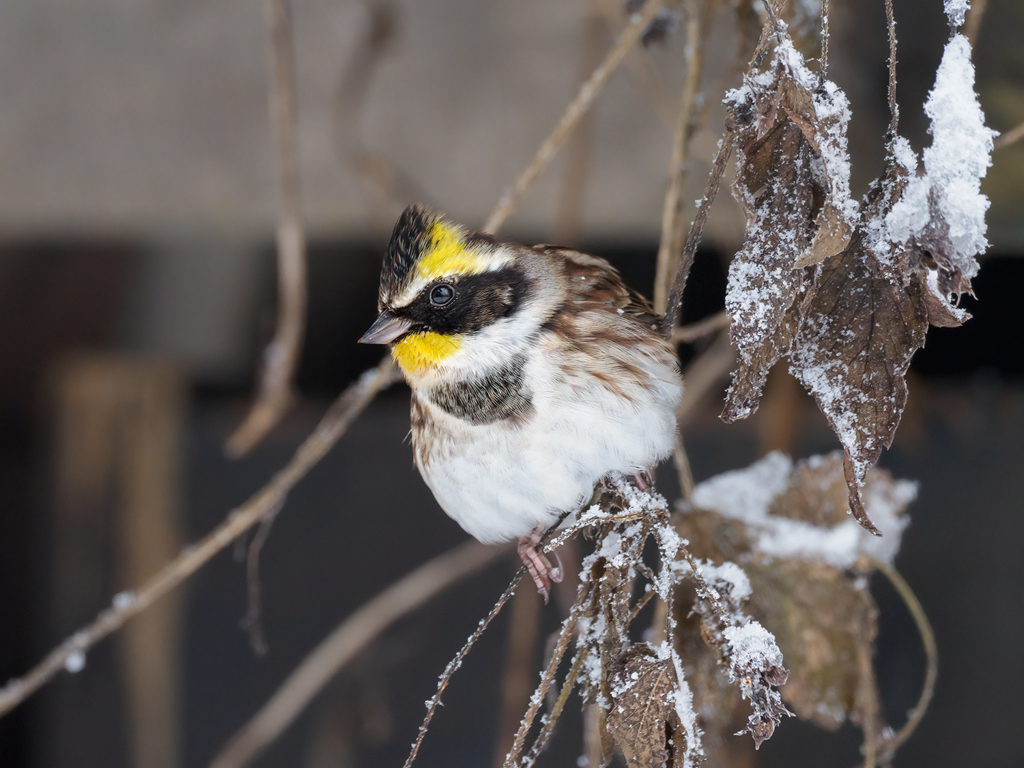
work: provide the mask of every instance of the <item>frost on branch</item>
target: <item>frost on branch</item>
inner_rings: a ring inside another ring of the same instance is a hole
[[[977,255],[987,247],[984,216],[989,201],[980,193],[980,181],[989,165],[993,133],[985,127],[975,90],[968,40],[957,34],[948,43],[925,109],[931,121],[932,144],[923,154],[923,173],[918,174],[918,158],[903,137],[890,136],[886,170],[856,210],[850,208],[845,133],[848,114],[842,94],[827,83],[815,85],[812,74],[796,65],[788,39],[778,43],[772,93],[805,93],[800,89],[814,86],[814,113],[786,107],[785,97],[767,101],[758,88],[768,87],[767,73],[749,77],[747,86],[726,98],[731,110],[729,126],[740,153],[734,192],[748,214],[746,241],[731,266],[727,307],[732,315],[732,335],[741,357],[722,414],[730,422],[754,412],[769,369],[780,357],[789,356],[791,371],[812,395],[842,443],[850,508],[865,529],[878,533],[865,509],[860,490],[867,472],[892,441],[907,399],[905,376],[913,354],[923,345],[928,325],[957,326],[970,317],[955,304],[978,271]],[[814,146],[809,135],[824,137]]]
[[[721,735],[737,730],[749,716],[717,659],[731,652],[734,666],[748,658],[767,671],[772,665],[771,645],[761,644],[761,627],[771,633],[786,662],[788,677],[780,690],[783,702],[798,718],[836,730],[847,720],[881,726],[871,662],[877,612],[864,578],[872,558],[890,564],[899,547],[901,533],[908,522],[903,511],[916,495],[916,484],[893,480],[880,469],[869,473],[864,492],[865,506],[886,535],[882,539],[871,535],[850,518],[841,455],[814,457],[795,464],[786,456],[775,453],[746,468],[713,478],[695,487],[692,507],[682,511],[676,526],[700,560],[700,568],[726,614],[731,615],[730,628],[716,626],[715,610],[706,597],[682,594],[676,599],[677,643],[705,733],[704,744],[710,765],[729,764],[736,745]]]

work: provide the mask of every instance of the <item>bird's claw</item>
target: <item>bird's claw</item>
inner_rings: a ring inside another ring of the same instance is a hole
[[[520,537],[517,550],[520,557],[536,586],[539,593],[543,598],[546,605],[548,601],[552,582],[558,583],[562,581],[563,575],[561,564],[556,554],[554,555],[557,565],[553,566],[537,549],[545,530],[544,526],[538,526],[529,535]]]

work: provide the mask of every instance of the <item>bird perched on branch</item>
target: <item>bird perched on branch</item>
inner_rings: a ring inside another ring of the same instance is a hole
[[[602,478],[614,472],[635,476],[642,487],[648,471],[671,452],[676,428],[674,411],[683,390],[674,348],[654,330],[659,319],[641,296],[625,286],[616,270],[606,260],[563,248],[541,245],[527,246],[469,231],[416,204],[403,211],[384,255],[379,294],[379,316],[359,342],[389,345],[411,388],[411,428],[416,466],[442,508],[470,534],[485,544],[519,539],[519,554],[546,601],[551,581],[562,577],[537,550],[542,534],[560,519],[579,510]]]

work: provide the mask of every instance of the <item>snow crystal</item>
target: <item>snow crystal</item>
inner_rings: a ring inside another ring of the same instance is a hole
[[[728,586],[730,597],[735,603],[741,603],[747,600],[752,594],[751,584],[745,572],[735,563],[728,561],[724,562],[720,565],[715,565],[707,561],[700,563],[700,571],[706,581],[711,585],[722,587]]]
[[[135,593],[129,590],[121,592],[114,596],[112,602],[112,606],[115,610],[120,611],[127,609],[132,605],[135,599]]]
[[[932,144],[923,153],[925,175],[912,178],[901,200],[896,203],[885,219],[889,238],[893,243],[904,243],[912,237],[923,235],[932,223],[933,214],[948,226],[948,237],[952,245],[952,263],[968,280],[977,274],[978,266],[975,256],[988,248],[984,216],[990,202],[980,191],[980,183],[991,163],[994,132],[984,125],[984,117],[974,89],[975,76],[969,41],[962,35],[955,35],[946,45],[936,76],[936,81],[925,105],[925,111],[931,121]],[[905,161],[907,150],[901,144],[900,149]]]
[[[756,524],[764,522],[771,501],[789,487],[789,476],[793,467],[792,459],[780,452],[773,452],[746,468],[728,472],[705,481],[694,488],[692,499],[694,505],[700,508],[714,510],[725,516]]]
[[[944,9],[949,20],[949,24],[953,27],[958,27],[964,24],[966,11],[970,8],[970,0],[944,0]]]
[[[750,620],[745,626],[731,626],[724,629],[722,633],[732,649],[733,667],[764,669],[770,666],[781,667],[783,663],[783,657],[772,634],[756,621]]]

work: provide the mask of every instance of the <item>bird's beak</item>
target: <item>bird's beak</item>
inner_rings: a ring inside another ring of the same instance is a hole
[[[363,336],[359,339],[357,343],[372,344],[385,344],[395,340],[407,332],[413,324],[410,320],[396,316],[387,310],[384,310]]]

